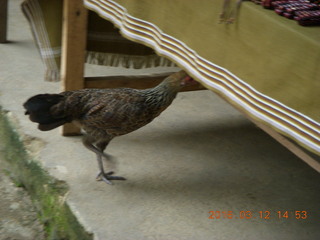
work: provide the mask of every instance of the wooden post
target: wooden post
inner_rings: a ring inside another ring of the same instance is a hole
[[[82,0],[64,0],[63,11],[63,21],[62,44],[61,74],[62,91],[76,90],[84,88],[84,69],[85,57],[87,34],[87,17],[88,11],[83,5]],[[72,124],[67,124],[62,127],[62,134],[66,136],[69,135],[77,135],[80,133],[78,128]]]
[[[7,42],[7,21],[8,13],[7,15],[8,7],[8,1],[6,0],[0,0],[0,43],[4,43]]]

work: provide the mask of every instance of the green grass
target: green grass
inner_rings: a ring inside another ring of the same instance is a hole
[[[5,112],[0,109],[0,140],[2,143],[3,147],[1,151],[5,159],[8,163],[9,172],[6,172],[14,179],[14,183],[18,186],[23,187],[28,191],[39,212],[39,217],[45,227],[47,234],[47,239],[52,240],[86,240],[93,239],[92,234],[87,233],[79,223],[76,218],[72,213],[70,209],[64,201],[66,195],[68,191],[68,187],[65,182],[59,181],[48,175],[41,167],[27,152],[25,147],[13,125],[8,119]]]

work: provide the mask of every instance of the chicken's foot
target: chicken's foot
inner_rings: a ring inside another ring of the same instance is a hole
[[[109,156],[102,151],[107,147],[109,141],[108,141],[101,143],[96,144],[96,146],[93,145],[91,140],[89,137],[85,136],[84,136],[82,140],[85,147],[94,152],[97,156],[98,165],[99,169],[100,172],[98,174],[96,178],[96,180],[101,181],[103,181],[108,184],[112,185],[111,179],[112,180],[127,180],[123,177],[117,176],[111,176],[114,172],[112,171],[105,173],[103,164],[102,157],[103,157],[107,160],[109,160],[108,157]]]
[[[109,180],[126,180],[126,178],[119,176],[113,176],[111,175],[115,173],[112,171],[109,172],[105,173],[103,172],[99,172],[96,178],[97,181],[103,181],[108,184],[112,185],[113,183]]]

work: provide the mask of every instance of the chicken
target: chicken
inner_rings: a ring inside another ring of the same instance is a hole
[[[96,154],[99,168],[99,173],[96,180],[102,180],[108,184],[112,184],[111,180],[125,180],[125,178],[118,176],[113,176],[113,172],[105,172],[102,159],[108,160],[108,155],[103,152],[109,143],[114,137],[126,134],[136,130],[148,124],[170,105],[176,96],[178,92],[183,86],[192,84],[196,82],[183,71],[180,71],[169,76],[154,88],[140,90],[128,88],[106,89],[85,89],[73,91],[68,91],[57,94],[40,94],[32,97],[26,101],[23,105],[26,110],[25,114],[29,115],[30,121],[38,123],[38,128],[42,131],[49,131],[66,123],[72,122],[80,127],[83,133],[82,141],[84,146]]]

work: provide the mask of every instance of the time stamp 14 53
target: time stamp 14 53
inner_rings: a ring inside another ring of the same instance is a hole
[[[250,211],[244,210],[246,211],[209,211],[208,214],[209,214],[208,218],[213,220],[222,219],[262,219],[266,220],[271,219],[291,219],[304,220],[308,218],[308,212],[303,210],[289,211]]]

